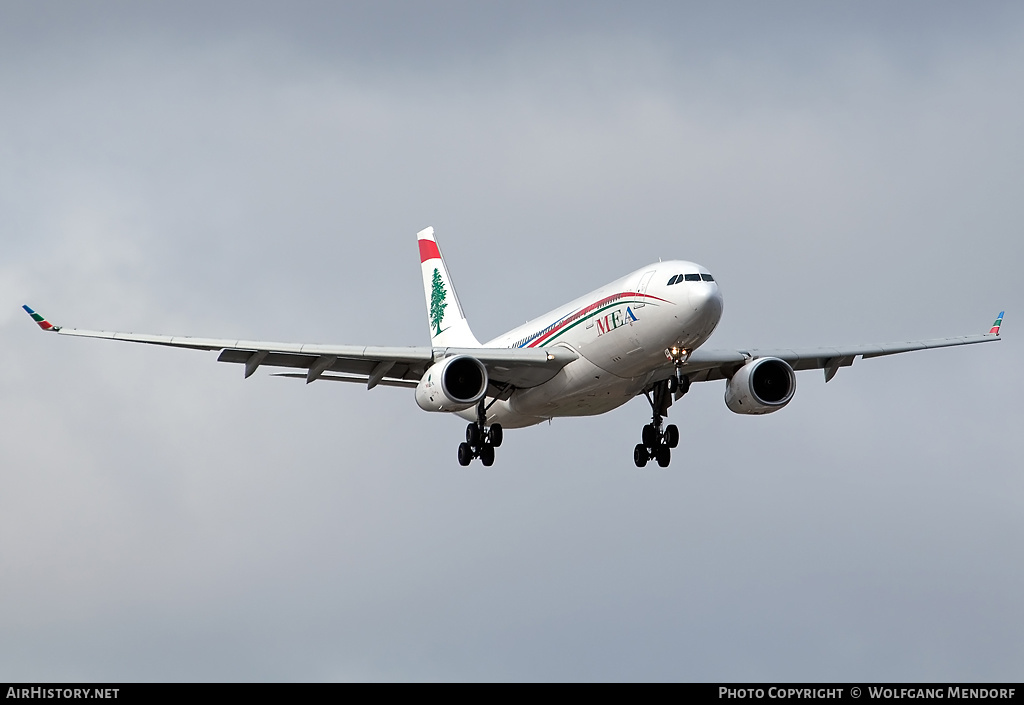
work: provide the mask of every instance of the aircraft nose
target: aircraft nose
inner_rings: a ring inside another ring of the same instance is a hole
[[[712,319],[717,323],[723,310],[723,300],[717,284],[713,282],[702,282],[689,287],[689,301],[692,308],[703,318]]]

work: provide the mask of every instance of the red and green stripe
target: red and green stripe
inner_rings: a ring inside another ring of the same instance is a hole
[[[562,335],[581,323],[597,316],[613,306],[643,303],[664,302],[669,304],[667,300],[650,295],[636,292],[623,292],[606,297],[575,312],[557,322],[551,327],[539,333],[520,346],[529,348],[546,346]]]

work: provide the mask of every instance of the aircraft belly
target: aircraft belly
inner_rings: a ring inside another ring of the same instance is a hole
[[[604,412],[625,403],[637,393],[637,381],[617,376],[595,364],[585,357],[581,357],[567,365],[550,381],[540,386],[515,391],[508,401],[509,410],[523,416],[547,418],[555,416],[590,415]]]
[[[541,423],[551,416],[531,416],[518,413],[512,410],[507,401],[497,400],[487,409],[486,424],[491,425],[495,423],[501,424],[504,429],[522,428]],[[457,412],[457,415],[468,421],[476,421],[476,409],[472,408],[461,412]]]

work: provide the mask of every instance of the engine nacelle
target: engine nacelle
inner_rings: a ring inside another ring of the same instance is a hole
[[[739,414],[768,414],[783,408],[790,402],[795,392],[796,384],[795,372],[789,364],[781,359],[768,357],[754,360],[747,363],[728,381],[725,394],[725,402],[730,410]]]
[[[436,363],[428,369],[416,387],[415,398],[421,409],[428,411],[453,412],[461,411],[471,407],[484,397],[488,386],[488,376],[485,366],[477,359],[468,355],[455,355]]]

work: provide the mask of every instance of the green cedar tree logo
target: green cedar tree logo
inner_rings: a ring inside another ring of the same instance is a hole
[[[448,304],[445,302],[446,296],[446,289],[438,268],[435,268],[433,273],[431,298],[429,311],[431,324],[436,329],[435,336],[442,332],[440,326],[444,318],[444,311]]]

